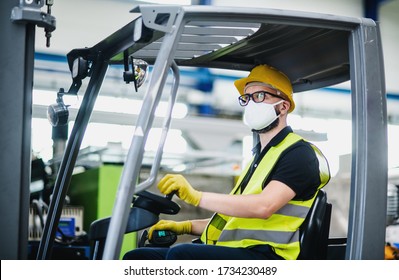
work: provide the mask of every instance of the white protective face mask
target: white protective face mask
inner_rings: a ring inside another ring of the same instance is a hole
[[[254,103],[256,102],[250,101],[245,107],[244,116],[243,120],[246,125],[252,129],[256,130],[260,130],[266,127],[279,117],[276,113],[274,106],[275,106],[283,102],[285,100],[281,100],[273,104],[268,104],[263,102],[259,103]]]

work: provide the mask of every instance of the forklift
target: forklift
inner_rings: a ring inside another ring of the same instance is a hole
[[[164,143],[171,121],[171,115],[179,85],[180,67],[188,67],[242,71],[249,71],[258,64],[272,65],[287,74],[292,82],[295,94],[347,82],[351,85],[352,133],[352,155],[348,235],[338,243],[331,240],[327,246],[341,246],[343,250],[342,259],[355,260],[373,260],[384,259],[385,229],[387,198],[387,116],[383,58],[379,27],[372,19],[263,8],[246,8],[167,5],[138,5],[130,11],[135,17],[132,21],[91,47],[73,49],[66,55],[72,78],[68,91],[60,90],[57,95],[60,105],[64,94],[77,94],[81,88],[83,79],[89,79],[56,179],[45,225],[36,259],[50,259],[56,230],[84,134],[108,68],[112,65],[120,65],[124,67],[122,82],[133,83],[137,91],[147,76],[148,66],[152,67],[142,105],[118,187],[112,214],[106,221],[98,222],[96,228],[104,242],[101,248],[101,259],[111,260],[119,258],[123,237],[129,228],[135,230],[154,224],[162,211],[177,212],[178,208],[167,198],[148,193],[148,188],[154,184],[159,169]],[[163,125],[163,134],[148,179],[138,184],[146,140],[153,123],[155,111],[163,94],[167,78],[171,72],[173,76],[173,83],[169,97],[169,109]],[[151,218],[140,224],[141,217],[132,206],[132,199],[136,196],[149,202],[135,207],[151,212]],[[57,125],[65,121],[64,107],[49,108],[49,117]],[[167,207],[154,210],[154,204]]]

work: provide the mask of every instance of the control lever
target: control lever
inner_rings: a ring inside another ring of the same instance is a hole
[[[144,230],[140,238],[138,245],[138,247],[169,247],[175,243],[177,239],[177,235],[173,231],[165,230],[154,230],[151,239],[149,239],[147,230]]]
[[[176,242],[177,238],[177,235],[172,231],[166,230],[154,230],[152,236],[153,237],[149,240],[150,244],[161,247],[168,247],[172,245]]]
[[[171,200],[172,200],[173,195],[174,195],[178,192],[176,191],[177,190],[173,191],[164,197],[166,197],[166,199]]]

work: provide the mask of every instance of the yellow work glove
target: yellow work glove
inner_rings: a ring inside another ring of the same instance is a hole
[[[202,196],[202,192],[196,191],[182,175],[174,174],[166,174],[160,181],[158,185],[158,189],[159,189],[161,193],[168,195],[174,191],[176,191],[179,198],[183,200],[187,203],[196,206],[198,206]]]
[[[172,231],[178,235],[185,234],[190,234],[192,226],[191,221],[185,221],[179,222],[168,220],[160,220],[160,221],[151,227],[148,234],[149,239],[151,239],[154,230],[168,230]]]

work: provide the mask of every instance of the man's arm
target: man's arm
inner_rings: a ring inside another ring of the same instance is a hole
[[[231,216],[247,218],[269,218],[274,213],[285,205],[295,197],[295,192],[285,184],[274,180],[269,183],[260,194],[242,195],[230,195],[206,192],[204,192],[198,206],[204,209]]]
[[[201,207],[201,208],[231,216],[249,218],[268,218],[274,213],[290,201],[295,196],[295,192],[287,185],[277,180],[273,180],[267,184],[263,191],[259,194],[247,195],[230,195],[206,192],[202,192],[195,190],[185,178],[181,175],[176,175],[168,174],[159,182],[158,187],[161,192],[167,194],[176,191],[179,198],[190,204]]]
[[[191,230],[191,234],[194,235],[201,235],[204,230],[210,219],[198,219],[196,220],[191,220],[192,227]]]
[[[174,232],[179,235],[184,234],[201,235],[210,219],[198,219],[196,220],[177,221],[169,220],[161,220],[159,221],[149,229],[149,237],[151,240],[154,229],[155,230],[169,230]]]

